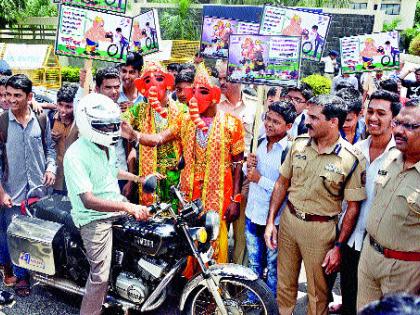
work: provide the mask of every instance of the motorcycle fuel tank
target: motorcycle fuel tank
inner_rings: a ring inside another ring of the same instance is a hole
[[[166,253],[170,246],[176,242],[177,233],[171,220],[154,220],[143,222],[138,222],[131,218],[117,226],[114,234],[118,244],[121,242],[131,247],[135,247],[144,254],[154,256],[158,256]]]
[[[59,240],[59,232],[63,225],[58,223],[25,216],[16,216],[12,221],[7,230],[7,238],[11,259],[14,264],[25,269],[38,272],[49,275],[55,275],[54,244]]]

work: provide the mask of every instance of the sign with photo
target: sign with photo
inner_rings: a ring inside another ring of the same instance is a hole
[[[133,18],[133,23],[131,35],[131,40],[130,51],[142,53],[140,54],[144,55],[154,53],[159,51],[160,33],[160,29],[159,24],[158,15],[156,10],[151,10]]]
[[[342,73],[369,72],[369,71],[388,70],[398,69],[400,68],[399,33],[396,31],[387,32],[370,34],[348,37],[340,38],[340,49]]]
[[[69,6],[61,5],[59,13],[59,22],[55,45],[55,54],[60,55],[85,58],[115,62],[119,62],[126,59],[132,25],[132,18],[113,14],[90,10]]]
[[[228,68],[227,77],[228,81],[249,84],[283,85],[290,86],[297,86],[299,78],[301,55],[301,44],[302,40],[300,36],[262,35],[249,35],[235,34],[230,36],[230,41],[228,59]]]
[[[62,4],[70,5],[88,9],[119,13],[124,14],[126,11],[127,4],[127,0],[61,0]]]
[[[225,59],[228,57],[229,37],[232,34],[258,34],[259,27],[259,23],[248,22],[224,18],[212,17],[205,16],[203,19],[200,50],[202,56],[210,58]]]
[[[270,5],[266,5],[263,12],[260,30],[260,34],[267,35],[275,35],[298,36],[302,36],[302,55],[304,59],[314,60],[318,61],[321,59],[324,49],[331,19],[330,15],[325,14],[311,10],[307,11],[292,8],[280,7]]]

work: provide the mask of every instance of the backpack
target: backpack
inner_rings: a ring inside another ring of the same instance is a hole
[[[287,145],[285,149],[283,151],[281,157],[281,163],[282,165],[284,161],[291,146],[291,142],[289,141],[287,141]],[[258,148],[264,140],[265,139],[264,137],[259,139],[258,138],[257,147]]]
[[[3,182],[7,180],[8,174],[8,165],[6,147],[7,140],[8,136],[9,116],[9,111],[7,110],[0,114],[0,147],[3,153],[1,157],[3,168]],[[47,116],[43,113],[39,114],[35,113],[35,115],[41,130],[41,137],[44,154],[46,153],[46,134]]]

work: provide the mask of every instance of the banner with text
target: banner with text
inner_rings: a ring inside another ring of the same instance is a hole
[[[298,83],[300,70],[301,54],[301,46],[302,40],[300,36],[258,35],[250,35],[234,34],[230,36],[230,41],[228,59],[228,81],[249,84],[284,85],[289,86],[296,86]]]
[[[342,73],[369,72],[369,71],[388,70],[399,69],[400,65],[399,34],[396,30],[391,32],[378,33],[340,38],[340,48]]]

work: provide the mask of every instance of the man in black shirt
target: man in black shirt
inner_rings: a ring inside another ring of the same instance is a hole
[[[400,77],[402,85],[402,86],[407,88],[407,93],[406,98],[411,98],[420,96],[420,68],[416,68],[415,71],[411,70],[406,74]],[[407,80],[403,79],[411,72],[414,72],[416,80],[415,81]]]

